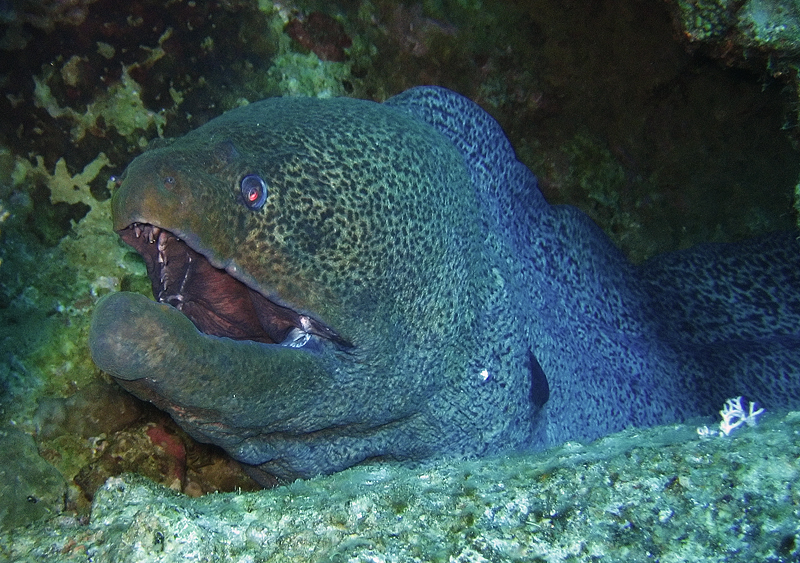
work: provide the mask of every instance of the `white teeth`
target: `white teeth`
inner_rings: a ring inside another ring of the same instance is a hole
[[[179,290],[178,289],[180,300],[183,301],[183,294],[185,290],[185,287],[190,277],[190,274],[192,267],[193,258],[190,255],[188,258],[187,264],[181,284]]]
[[[134,223],[132,227],[136,238],[140,238],[143,234],[147,234],[148,242],[153,244],[162,231],[161,228],[148,225],[144,225],[144,226],[140,223]]]
[[[289,333],[286,338],[280,345],[293,348],[301,348],[310,340],[312,335],[298,328],[293,328]]]
[[[187,256],[187,263],[179,286],[175,293],[175,279],[170,280],[167,267],[168,263],[167,247],[173,237],[166,231],[162,231],[160,228],[152,227],[150,234],[150,243],[157,242],[157,261],[161,266],[159,270],[160,281],[161,287],[158,293],[157,301],[170,304],[181,311],[185,301],[184,293],[187,284],[191,276],[193,260],[192,256]],[[169,289],[174,292],[168,294]]]
[[[149,239],[149,243],[152,244],[155,242],[157,235],[159,242],[161,239],[160,235],[161,233],[161,229],[156,227],[152,227],[148,232]]]
[[[167,235],[162,232],[158,238],[158,245],[157,247],[158,253],[157,257],[158,263],[166,265],[166,261],[167,261],[165,252],[167,245]],[[151,236],[151,238],[151,244],[153,241]],[[163,275],[163,269],[162,271],[162,277]]]

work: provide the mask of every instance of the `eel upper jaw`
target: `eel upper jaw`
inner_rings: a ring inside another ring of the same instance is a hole
[[[334,330],[314,318],[277,304],[221,269],[213,267],[206,258],[168,230],[150,224],[136,222],[118,231],[122,239],[143,257],[156,301],[174,306],[190,319],[201,332],[211,335],[280,345],[300,349],[313,342],[314,337],[331,342],[339,349],[352,348],[351,344],[338,335]]]

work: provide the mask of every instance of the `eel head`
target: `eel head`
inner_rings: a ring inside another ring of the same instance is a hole
[[[285,478],[335,472],[370,458],[420,459],[465,433],[445,409],[436,415],[429,399],[446,392],[445,377],[457,378],[466,362],[472,314],[467,306],[479,291],[452,274],[473,267],[478,262],[462,241],[475,239],[474,203],[461,156],[446,139],[402,113],[373,102],[277,98],[233,110],[165,146],[152,148],[130,162],[112,199],[114,230],[144,259],[155,300],[121,291],[99,301],[91,325],[90,346],[95,363],[130,391],[166,411],[197,440],[218,444],[239,461]],[[449,346],[458,337],[464,346]]]
[[[334,466],[312,454],[296,454],[305,459],[286,462],[285,448],[296,441],[318,440],[330,428],[381,426],[403,413],[364,413],[340,401],[328,400],[363,368],[362,349],[370,349],[368,340],[356,345],[352,336],[361,337],[358,328],[344,336],[340,326],[359,326],[357,307],[344,308],[333,289],[323,287],[315,274],[319,269],[308,265],[315,255],[302,249],[289,250],[270,238],[282,231],[279,209],[255,209],[246,204],[244,190],[255,181],[266,189],[263,179],[244,164],[231,143],[225,142],[209,148],[153,149],[132,161],[112,199],[114,227],[121,239],[141,255],[151,282],[154,300],[129,292],[113,293],[100,301],[93,316],[89,343],[95,363],[131,392],[170,413],[194,438],[222,446],[237,460],[256,467],[281,458],[282,465],[268,468],[272,474],[290,477],[329,472],[353,463],[344,459]],[[198,158],[213,165],[202,170],[193,163]]]

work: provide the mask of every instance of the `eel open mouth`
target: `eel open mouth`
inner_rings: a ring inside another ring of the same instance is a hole
[[[143,257],[152,286],[154,298],[159,302],[172,305],[190,319],[201,332],[211,335],[298,348],[303,347],[315,336],[332,342],[341,348],[351,348],[352,344],[343,339],[332,329],[312,317],[298,313],[289,308],[278,305],[223,270],[213,267],[204,256],[192,249],[180,239],[168,231],[146,223],[134,223],[118,232],[122,239]]]

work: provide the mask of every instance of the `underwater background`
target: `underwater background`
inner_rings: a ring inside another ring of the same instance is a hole
[[[757,426],[739,429],[730,436],[701,438],[694,429],[717,421],[624,433],[590,445],[569,444],[544,454],[409,469],[374,465],[255,494],[239,494],[260,488],[220,451],[192,441],[166,415],[124,393],[91,363],[87,345],[89,319],[97,299],[114,290],[151,292],[142,260],[111,231],[109,199],[115,176],[156,137],[178,137],[228,110],[272,95],[350,96],[380,101],[417,84],[443,85],[473,99],[498,120],[550,203],[571,203],[589,214],[634,262],[707,241],[733,241],[795,226],[799,168],[797,66],[800,55],[800,8],[793,2],[536,1],[318,2],[221,1],[115,2],[104,0],[23,1],[0,2],[0,81],[0,352],[0,556],[10,560],[236,560],[473,561],[496,560],[687,560],[800,561],[798,416],[790,413],[765,413]]]

